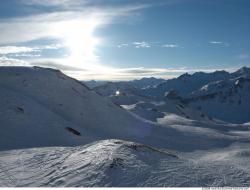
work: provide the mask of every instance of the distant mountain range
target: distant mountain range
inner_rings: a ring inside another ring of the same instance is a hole
[[[167,80],[151,78],[133,81],[123,82],[114,82],[105,84],[94,88],[95,91],[105,96],[109,96],[112,100],[112,101],[121,105],[125,105],[134,104],[141,101],[170,101],[173,99],[177,99],[183,103],[185,107],[204,112],[207,115],[223,121],[235,123],[242,123],[250,121],[250,88],[250,68],[243,67],[232,73],[224,71],[217,71],[210,73],[198,72],[191,74],[186,73],[176,78]],[[122,92],[120,97],[115,96],[116,91]]]

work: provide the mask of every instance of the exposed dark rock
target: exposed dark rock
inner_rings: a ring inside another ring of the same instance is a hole
[[[24,113],[24,109],[20,107],[16,107],[17,111],[21,113]]]
[[[125,161],[121,158],[113,158],[112,162],[109,166],[109,167],[114,169],[120,166],[121,167],[123,168],[124,166],[123,162]]]
[[[78,131],[70,127],[66,127],[67,130],[75,135],[80,136],[81,136],[81,133]]]

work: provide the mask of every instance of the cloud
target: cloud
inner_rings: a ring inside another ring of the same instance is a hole
[[[60,6],[71,5],[72,3],[76,4],[75,3],[79,4],[84,2],[83,0],[79,1],[80,0],[72,0],[74,1],[70,0],[21,0],[21,4],[22,3],[26,5],[35,6],[33,5],[38,6],[44,6],[48,7],[52,6],[52,7],[56,6]]]
[[[128,47],[130,45],[127,43],[123,43],[116,46],[119,48]]]
[[[135,14],[138,14],[138,11],[151,7],[153,5],[147,4],[141,4],[109,6],[99,6],[94,4],[96,3],[91,3],[87,6],[76,6],[74,1],[62,1],[65,2],[70,2],[70,6],[65,9],[61,9],[60,1],[49,1],[45,1],[29,1],[26,3],[35,4],[35,3],[47,5],[48,2],[48,5],[54,5],[59,6],[59,9],[55,9],[55,12],[45,12],[41,14],[37,14],[15,18],[0,19],[0,29],[1,33],[0,38],[0,44],[5,45],[3,44],[26,42],[46,38],[59,39],[63,39],[62,31],[58,31],[58,25],[62,25],[66,22],[74,20],[95,20],[97,27],[114,23],[127,22],[131,22],[131,20],[136,20]]]
[[[167,48],[177,48],[180,47],[176,44],[164,44],[160,47]]]
[[[116,68],[108,67],[100,65],[95,65],[91,67],[88,66],[85,68],[67,65],[69,64],[63,59],[37,59],[33,60],[25,61],[18,59],[9,58],[5,57],[0,57],[0,66],[34,66],[47,67],[61,70],[63,72],[71,77],[75,78],[79,80],[92,80],[90,79],[99,80],[127,80],[138,79],[144,77],[155,77],[168,79],[170,78],[177,77],[184,73],[191,73],[200,71],[207,72],[213,72],[217,70],[222,70],[222,68],[146,68],[142,67],[128,68]],[[231,72],[237,70],[237,68],[226,68],[228,69],[223,68],[223,69]]]
[[[1,46],[0,49],[0,55],[12,54],[19,53],[27,53],[40,51],[38,49],[30,47],[18,46]]]
[[[133,45],[137,48],[149,48],[152,46],[147,42],[141,41],[143,42],[133,42]]]
[[[152,77],[163,78],[167,79],[177,77],[184,73],[188,72],[191,73],[200,71],[207,72],[213,72],[219,69],[215,68],[207,69],[204,68],[198,69],[189,68],[189,69],[182,68],[170,69],[172,68],[167,69],[163,68],[146,68],[140,67],[138,68],[122,68],[124,69],[111,68],[107,69],[107,71],[102,73],[102,72],[97,73],[95,72],[88,71],[81,74],[77,72],[70,72],[66,73],[80,80],[87,80],[91,79],[100,80],[126,80],[139,79],[145,77]],[[227,71],[233,71],[237,69],[232,68],[228,68]]]
[[[92,63],[95,64],[100,62],[99,58],[96,52],[97,47],[102,40],[95,36],[97,28],[103,27],[112,24],[117,23],[130,22],[138,18],[140,11],[156,5],[141,3],[126,3],[122,2],[121,4],[111,0],[108,2],[113,2],[113,4],[105,3],[102,1],[91,1],[87,0],[81,1],[69,1],[65,0],[61,1],[57,0],[53,1],[45,0],[24,0],[21,2],[28,7],[41,8],[40,13],[36,13],[33,15],[14,18],[0,19],[0,29],[1,33],[0,38],[0,46],[8,44],[20,50],[16,51],[12,50],[1,52],[8,57],[21,58],[34,58],[45,55],[41,50],[56,49],[60,48],[63,46],[53,45],[30,47],[27,51],[18,47],[19,44],[29,44],[29,42],[40,44],[38,43],[45,40],[51,41],[55,40],[67,44],[66,48],[69,50],[70,54],[67,58],[71,57],[71,60],[67,62],[78,67],[81,63],[81,68],[87,66]],[[72,36],[78,38],[74,31],[80,31],[73,28],[75,27],[69,27],[74,23],[83,23],[84,31],[86,27],[84,25],[94,25],[91,34],[87,34],[92,38],[88,41],[91,45],[96,43],[93,48],[77,47],[80,43],[80,39],[76,44]],[[144,42],[135,46],[141,48],[149,47],[149,45]],[[118,47],[124,47],[127,45],[123,44]],[[86,54],[92,56],[86,56],[84,52],[88,52]],[[85,6],[79,6],[79,4],[84,5]],[[42,8],[39,6],[47,6]],[[38,54],[34,52],[42,52]],[[82,48],[84,50],[80,52]],[[90,67],[94,67],[91,64]],[[55,12],[50,12],[52,10]]]
[[[12,57],[40,57],[43,50],[54,50],[59,49],[65,47],[65,45],[61,44],[50,44],[48,45],[34,46],[28,47],[30,46],[0,46],[0,55],[8,55]]]
[[[125,68],[121,69],[117,68],[103,68],[95,71],[91,70],[81,72],[75,71],[71,71],[67,72],[67,70],[65,73],[71,76],[80,80],[88,80],[92,79],[97,80],[125,80],[138,79],[144,77],[150,77],[155,76],[153,77],[171,78],[179,75],[173,72],[168,73],[167,74],[165,69],[150,68],[146,68],[140,67],[142,68]]]
[[[32,66],[37,66],[49,68],[58,69],[64,72],[70,72],[74,71],[81,72],[85,71],[85,72],[89,70],[77,67],[71,66],[67,64],[63,63],[65,62],[59,59],[58,61],[54,60],[44,59],[39,59],[41,60],[36,60],[29,63]]]
[[[127,43],[122,43],[117,45],[118,48],[122,48],[132,46],[130,47],[141,48],[148,48],[155,47],[170,48],[179,48],[180,46],[176,44],[164,44],[160,42],[149,42],[143,41],[139,42],[141,41],[135,41],[137,42]]]
[[[217,41],[211,41],[208,43],[213,44],[223,44],[223,42]]]
[[[195,71],[195,69],[185,69],[181,68],[177,69],[141,68],[126,68],[122,69],[105,67],[100,65],[83,64],[80,68],[76,63],[73,68],[74,62],[65,62],[68,60],[44,59],[37,59],[39,56],[41,51],[55,49],[63,48],[65,44],[53,44],[49,45],[28,47],[24,46],[18,46],[19,43],[33,41],[31,40],[56,39],[63,40],[64,36],[62,35],[63,31],[58,31],[58,26],[63,25],[67,22],[71,21],[87,19],[92,19],[96,21],[96,28],[105,26],[114,23],[129,22],[137,20],[140,11],[156,5],[159,3],[148,1],[137,1],[129,4],[119,3],[113,0],[106,1],[98,0],[97,1],[89,0],[21,0],[21,2],[31,9],[34,15],[15,18],[0,19],[0,29],[1,33],[0,38],[0,65],[5,66],[32,66],[34,65],[59,69],[69,75],[78,79],[104,79],[108,80],[112,79],[117,80],[125,80],[144,77],[155,76],[160,76],[166,78],[170,76],[177,76],[181,73]],[[136,48],[164,47],[165,48],[176,48],[179,46],[175,44],[166,44],[142,41],[139,40],[131,43],[124,43],[117,46],[118,48],[130,46]],[[212,41],[209,43],[218,45],[227,44],[218,41]],[[30,59],[25,61],[17,59],[19,57],[30,57]],[[138,2],[144,2],[144,4],[138,4]],[[35,13],[39,8],[39,14]],[[170,0],[174,2],[181,0]],[[146,5],[145,2],[151,2]],[[44,11],[42,15],[40,11]],[[53,10],[56,12],[49,12]],[[41,8],[38,6],[44,6]],[[35,58],[31,60],[33,56]],[[6,44],[11,44],[7,46]]]
[[[0,66],[32,66],[27,62],[19,59],[9,58],[8,58],[4,56],[3,56],[1,57],[0,58]]]
[[[60,43],[56,43],[52,44],[44,45],[40,46],[36,46],[35,48],[41,50],[54,50],[66,47],[66,44]]]
[[[188,73],[201,72],[199,71],[206,72],[213,72],[219,70],[225,70],[229,72],[233,72],[239,68],[149,68],[139,67],[137,68],[132,68],[114,69],[110,69],[110,71],[108,77],[104,75],[100,74],[97,75],[93,73],[92,74],[92,75],[87,76],[93,79],[98,79],[98,77],[100,76],[99,80],[100,79],[107,80],[124,80],[139,79],[143,77],[152,77],[163,78],[167,79],[177,77],[181,75],[181,74]],[[88,79],[87,77],[86,80]]]
[[[29,57],[30,58],[41,57],[41,54],[33,54],[23,53],[21,54],[12,54],[8,56],[11,57]]]
[[[11,58],[3,56],[1,57],[0,58],[0,66],[37,66],[49,68],[58,69],[64,72],[71,72],[73,71],[78,72],[89,71],[89,70],[81,68],[68,65],[63,59],[36,59],[32,60],[32,59],[25,61],[21,59],[15,58]]]
[[[209,43],[213,45],[218,45],[228,47],[230,46],[230,44],[226,42],[218,41],[210,41]]]

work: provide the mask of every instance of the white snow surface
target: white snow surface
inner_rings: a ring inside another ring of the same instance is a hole
[[[37,146],[57,146],[61,145],[68,146],[86,143],[97,139],[110,138],[127,138],[142,139],[149,135],[152,126],[146,122],[133,116],[125,110],[115,105],[107,99],[95,93],[79,82],[66,76],[59,71],[35,67],[34,68],[16,67],[0,67],[0,120],[1,125],[0,142],[0,149],[27,148]],[[81,133],[80,137],[70,133],[64,128],[71,127]]]
[[[121,186],[125,187],[138,186],[162,186],[172,187],[183,186],[187,187],[214,186],[250,186],[250,168],[248,164],[250,160],[250,150],[249,146],[250,140],[249,123],[241,124],[233,124],[221,121],[210,117],[201,111],[189,107],[178,100],[165,100],[158,101],[135,94],[126,94],[117,98],[101,96],[78,81],[68,77],[59,71],[55,70],[36,67],[0,67],[0,186],[30,186],[35,187],[39,186],[52,187],[63,186],[76,187],[83,186],[88,187]],[[130,102],[121,107],[121,102]],[[112,103],[112,99],[118,102]]]
[[[250,155],[249,149],[245,146],[230,147],[226,152],[224,149],[205,153],[201,152],[178,156],[176,153],[158,150],[150,147],[135,143],[117,140],[105,140],[82,146],[71,148],[56,147],[16,150],[1,152],[0,159],[0,186],[31,186],[56,187],[60,186],[89,187],[103,187],[107,186],[110,187],[117,186],[124,187],[149,186],[147,187],[158,186],[162,187],[181,186],[189,187],[202,186],[250,186],[250,168],[244,166]]]
[[[107,98],[101,96],[90,90],[85,86],[77,81],[68,77],[60,72],[55,70],[35,67],[34,68],[14,67],[2,67],[0,70],[0,95],[1,99],[0,114],[1,129],[0,138],[0,150],[52,146],[69,146],[86,144],[97,140],[114,138],[138,142],[161,148],[168,148],[185,151],[190,151],[196,149],[202,149],[211,147],[224,146],[233,142],[238,139],[234,135],[230,136],[214,137],[205,138],[193,133],[182,132],[169,126],[161,126],[146,120],[134,114],[128,112],[124,109],[114,104]],[[74,134],[66,129],[70,128],[80,133],[80,136]],[[189,142],[189,146],[184,146],[189,138],[195,138],[196,141]],[[150,104],[141,105],[147,108]]]

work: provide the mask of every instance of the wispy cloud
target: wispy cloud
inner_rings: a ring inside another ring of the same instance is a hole
[[[66,47],[66,44],[62,43],[52,43],[54,44],[42,45],[33,47],[40,50],[54,50]]]
[[[180,47],[176,44],[164,44],[160,47],[167,48],[177,48]]]
[[[61,35],[62,31],[58,32],[57,26],[71,20],[82,20],[91,19],[96,21],[97,27],[108,24],[113,23],[126,22],[137,18],[132,16],[139,13],[137,12],[150,7],[153,5],[147,4],[138,4],[118,6],[104,6],[100,7],[90,2],[88,6],[76,6],[76,1],[43,1],[38,1],[34,0],[32,1],[24,2],[32,4],[39,4],[59,6],[59,8],[54,12],[45,13],[41,14],[37,14],[29,16],[25,16],[17,18],[1,19],[0,22],[0,29],[1,33],[0,38],[0,44],[17,43],[30,41],[45,38],[54,38],[59,39],[64,36]],[[67,5],[67,9],[61,9],[61,5],[63,2]]]
[[[0,55],[5,55],[14,54],[14,56],[24,56],[22,57],[29,56],[35,56],[37,55],[32,53],[37,53],[42,51],[45,50],[54,50],[59,49],[65,47],[65,45],[61,44],[48,44],[50,45],[33,46],[0,46]]]
[[[207,72],[213,72],[217,70],[222,70],[221,68],[202,68],[198,69],[190,68],[177,68],[173,69],[169,68],[146,68],[141,67],[137,68],[125,68],[121,69],[115,68],[105,68],[101,70],[105,72],[96,72],[90,71],[92,70],[81,72],[73,71],[65,72],[69,75],[73,77],[77,78],[81,80],[87,80],[91,79],[100,80],[126,80],[139,79],[143,77],[152,77],[163,78],[167,79],[177,77],[184,73],[192,73],[200,71]],[[231,72],[237,70],[237,68],[223,68],[223,69]]]
[[[21,3],[32,6],[35,5],[44,6],[48,7],[51,6],[55,7],[53,6],[66,6],[66,5],[68,6],[74,4],[82,4],[86,1],[80,0],[52,0],[53,1],[49,0],[21,0]]]
[[[118,48],[130,47],[139,48],[149,48],[156,47],[160,48],[158,47],[165,48],[179,48],[180,46],[176,44],[165,44],[160,42],[156,42],[140,41],[135,41],[137,42],[127,43],[122,43],[117,45]]]
[[[51,59],[43,59],[40,55],[43,50],[51,50],[64,48],[66,44],[50,44],[43,46],[24,46],[22,42],[29,42],[34,40],[51,39],[55,39],[60,42],[64,40],[63,30],[59,27],[71,21],[81,21],[87,18],[95,21],[95,25],[94,29],[116,23],[137,21],[141,11],[158,4],[158,2],[153,2],[149,0],[141,1],[128,1],[124,4],[111,0],[104,1],[100,0],[95,1],[91,0],[19,0],[25,5],[33,10],[42,10],[34,13],[32,10],[28,17],[24,15],[18,18],[14,17],[5,19],[0,19],[0,65],[5,66],[31,66],[35,65],[45,67],[57,68],[71,76],[80,79],[103,79],[126,80],[135,78],[148,77],[153,76],[167,78],[175,76],[185,72],[204,71],[213,71],[213,69],[192,69],[180,68],[176,69],[154,68],[126,68],[122,69],[105,67],[99,64],[99,62],[95,65],[88,63],[80,66],[71,61],[63,60],[63,56],[61,60]],[[163,42],[148,42],[147,39],[133,39],[133,41],[122,43],[116,46],[120,48],[130,47],[139,49],[142,48],[146,49],[154,47],[161,48],[181,48],[182,46],[176,45],[180,42],[161,43]],[[225,42],[212,40],[204,43],[216,46],[230,46]],[[163,2],[184,2],[187,0],[168,0]],[[25,61],[17,58],[22,57],[30,57]],[[246,59],[246,55],[240,55],[241,59]],[[112,2],[110,5],[106,2]]]
[[[119,48],[128,47],[130,45],[127,43],[123,43],[116,46]]]
[[[66,63],[61,59],[39,59],[32,61],[29,64],[32,66],[37,66],[49,68],[58,69],[66,73],[71,72],[77,72],[81,73],[89,71],[89,70],[77,67],[71,66]]]
[[[141,42],[133,42],[133,45],[137,48],[150,48],[151,47],[150,43],[143,41]]]
[[[124,4],[113,4],[102,6],[98,6],[98,3],[93,3],[93,1],[56,1],[50,1],[46,0],[42,1],[30,0],[21,1],[29,6],[57,6],[53,8],[54,12],[45,12],[41,14],[36,14],[28,16],[0,19],[0,29],[1,33],[0,38],[0,56],[4,56],[1,61],[1,65],[24,65],[31,64],[15,58],[26,57],[29,61],[33,58],[40,58],[43,50],[49,50],[63,48],[67,43],[67,49],[71,54],[67,57],[60,56],[64,61],[57,62],[57,64],[45,63],[45,61],[39,62],[39,59],[33,60],[32,65],[36,64],[61,69],[65,71],[70,68],[71,70],[77,68],[81,70],[86,67],[88,67],[92,69],[99,65],[99,58],[95,51],[90,48],[90,46],[86,47],[81,46],[77,47],[81,42],[74,40],[80,36],[74,36],[74,33],[77,33],[78,29],[86,31],[86,26],[91,26],[91,34],[86,33],[89,44],[95,43],[95,36],[92,36],[96,28],[114,23],[129,22],[134,19],[133,15],[138,15],[138,12],[152,6],[149,4],[139,4],[132,3],[124,5]],[[66,44],[51,44],[43,46],[36,45],[36,46],[29,47],[18,45],[21,44],[30,44],[31,41],[44,41],[44,40],[61,42]],[[148,47],[147,43],[137,44],[138,47]],[[75,6],[80,2],[87,3],[86,6]],[[70,64],[76,67],[67,67],[67,63],[72,63]],[[80,52],[83,59],[79,59]],[[85,56],[83,52],[87,54],[92,56]],[[74,48],[70,42],[74,43],[75,47]],[[123,44],[121,46],[125,47],[127,45]],[[72,28],[71,30],[67,28]]]
[[[219,41],[211,41],[208,43],[213,44],[223,44],[223,42]]]
[[[107,67],[100,65],[96,65],[93,67],[80,68],[78,67],[68,65],[63,59],[37,59],[28,61],[24,61],[19,59],[10,58],[4,57],[0,57],[0,66],[34,66],[47,67],[56,69],[60,69],[62,71],[66,74],[77,79],[82,80],[88,80],[92,79],[99,80],[125,80],[138,79],[144,77],[155,77],[168,79],[170,78],[177,77],[184,73],[191,73],[200,71],[207,72],[212,72],[218,70],[226,70],[230,72],[234,71],[238,68],[178,68],[147,68],[143,67],[127,68],[119,68]]]
[[[220,41],[210,41],[209,44],[222,46],[227,47],[231,46],[230,45],[229,43]]]
[[[1,46],[0,49],[0,55],[12,54],[19,53],[27,53],[41,51],[35,48],[20,46]]]
[[[1,57],[0,58],[0,66],[31,66],[30,63],[29,63],[26,61],[25,61],[18,59],[10,58],[3,56]]]
[[[8,56],[11,57],[15,57],[22,58],[20,57],[33,58],[40,57],[43,55],[39,54],[33,54],[29,53],[31,54],[27,53],[22,53],[20,54],[12,54]]]

